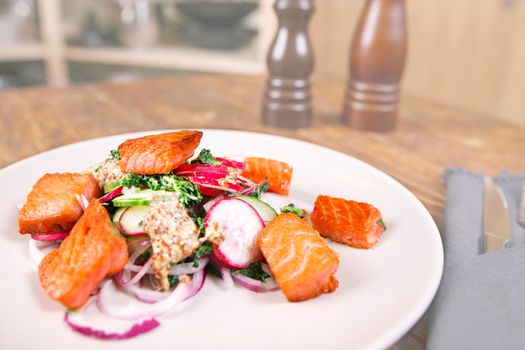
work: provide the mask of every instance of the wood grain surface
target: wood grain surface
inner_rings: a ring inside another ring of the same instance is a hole
[[[332,148],[370,163],[397,179],[416,195],[430,211],[438,225],[442,225],[445,194],[442,175],[447,166],[458,166],[494,174],[504,170],[525,172],[525,128],[497,120],[480,118],[466,112],[418,99],[405,97],[401,101],[400,118],[396,131],[389,133],[363,132],[346,128],[339,123],[344,92],[337,83],[314,86],[314,120],[311,127],[294,131],[270,128],[261,124],[260,108],[265,78],[216,75],[179,75],[181,76],[116,85],[105,84],[76,86],[62,89],[40,88],[23,89],[0,92],[0,168],[29,156],[62,145],[106,135],[128,132],[172,128],[216,128],[250,130],[298,138]],[[425,332],[423,323],[401,341],[400,349],[424,344]]]

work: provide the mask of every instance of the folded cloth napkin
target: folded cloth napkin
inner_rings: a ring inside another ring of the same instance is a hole
[[[461,169],[448,169],[446,174],[447,194],[443,240],[445,255],[445,263],[442,281],[438,292],[431,309],[427,339],[427,349],[512,349],[525,348],[525,243],[525,228],[518,223],[518,211],[524,177],[502,174],[494,179],[502,188],[508,203],[513,232],[513,239],[509,248],[498,252],[484,253],[483,226],[483,175],[471,173]]]

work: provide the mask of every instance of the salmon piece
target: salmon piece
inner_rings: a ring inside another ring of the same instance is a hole
[[[246,168],[241,175],[256,183],[259,183],[268,177],[269,191],[280,194],[288,195],[292,178],[293,168],[286,163],[271,159],[258,157],[247,157],[245,160],[246,164]]]
[[[182,130],[184,131],[173,132],[155,135],[151,135],[135,139],[127,140],[119,146],[120,156],[119,167],[123,173],[148,174],[164,174],[168,173],[183,163],[188,159],[193,156],[194,151],[198,146],[202,137],[202,132],[198,131]]]
[[[69,309],[76,309],[82,306],[88,299],[91,293],[106,276],[115,274],[123,269],[128,260],[128,250],[125,238],[121,236],[118,230],[112,223],[106,210],[98,200],[92,200],[86,211],[73,228],[70,234],[62,243],[58,249],[50,253],[44,258],[39,266],[39,278],[44,291],[52,298],[60,302]]]
[[[90,174],[68,173],[61,174],[46,174],[37,181],[20,211],[18,219],[19,223],[19,231],[21,234],[34,233],[49,233],[54,232],[69,231],[82,215],[83,211],[75,195],[84,195],[88,201],[101,195],[101,190],[95,178]]]
[[[338,287],[338,280],[333,276],[337,269],[339,262],[338,254],[329,247],[326,242],[308,222],[291,213],[286,213],[276,216],[261,232],[257,240],[257,244],[264,256],[276,281],[288,300],[292,302],[301,301],[316,297],[324,293],[330,293]]]
[[[316,199],[311,217],[312,224],[324,237],[328,237],[334,241],[358,248],[368,249],[375,245],[380,239],[386,228],[382,220],[382,216],[379,210],[370,204],[321,195]]]

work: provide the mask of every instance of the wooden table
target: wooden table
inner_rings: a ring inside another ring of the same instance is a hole
[[[395,132],[384,134],[356,131],[340,126],[339,120],[342,104],[343,86],[331,84],[316,85],[313,90],[314,97],[315,119],[311,128],[293,131],[270,128],[260,124],[260,103],[264,80],[260,77],[250,77],[184,74],[179,76],[118,85],[103,84],[78,86],[62,89],[36,88],[0,92],[0,168],[23,158],[58,146],[101,136],[126,132],[172,128],[217,128],[250,130],[276,134],[302,139],[335,149],[366,161],[396,178],[417,196],[429,210],[438,224],[442,225],[445,194],[442,177],[446,166],[460,166],[494,175],[504,169],[525,172],[525,128],[477,116],[465,111],[458,110],[407,96],[402,101],[399,124]],[[424,327],[419,327],[396,346],[402,348],[424,344]]]

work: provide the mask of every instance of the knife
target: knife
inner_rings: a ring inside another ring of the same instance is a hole
[[[507,203],[500,187],[495,184],[491,177],[485,176],[484,179],[484,207],[483,214],[485,245],[485,252],[491,252],[503,249],[507,247],[512,238],[512,231]]]
[[[523,225],[525,226],[525,183],[523,186],[522,192],[522,196],[520,208],[519,215],[519,222]]]

